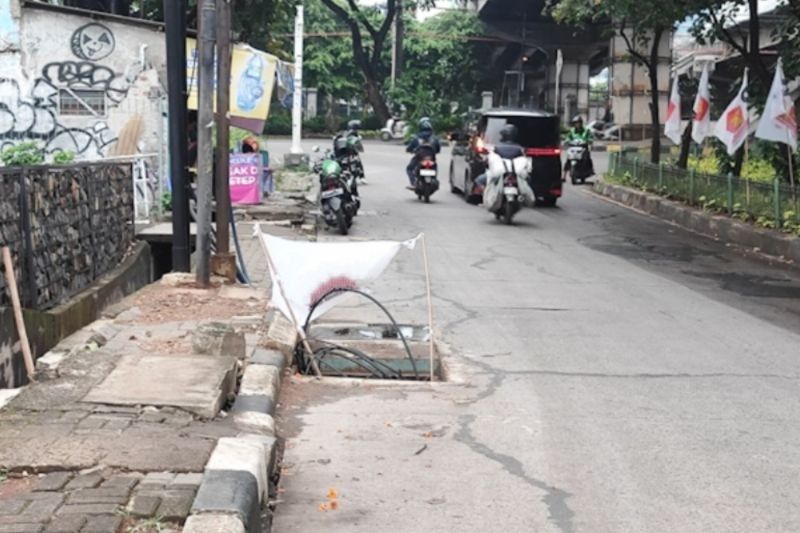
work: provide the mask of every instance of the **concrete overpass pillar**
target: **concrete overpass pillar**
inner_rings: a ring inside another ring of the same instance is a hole
[[[624,140],[642,140],[650,137],[650,108],[651,94],[647,68],[632,61],[624,39],[617,34],[611,39],[610,50],[611,62],[609,79],[612,111],[614,121],[622,127]],[[659,47],[658,76],[658,89],[660,116],[663,122],[665,116],[669,93],[672,33],[668,32],[662,36]],[[646,47],[639,51],[645,55],[649,55],[649,51]]]
[[[567,125],[573,116],[580,114],[587,120],[589,107],[589,65],[587,61],[565,58],[560,78],[558,112],[562,119],[562,124]],[[546,99],[546,109],[550,111],[556,111],[556,66],[553,64],[548,66],[547,72]]]

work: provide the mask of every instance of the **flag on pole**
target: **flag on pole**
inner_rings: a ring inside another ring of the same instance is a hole
[[[271,303],[288,318],[294,317],[299,323],[294,325],[299,329],[305,322],[312,306],[334,289],[363,289],[363,283],[378,278],[402,248],[413,249],[419,237],[406,241],[328,242],[324,243],[289,240],[265,234],[256,226],[255,235],[261,239],[268,257],[268,265],[274,285]],[[332,308],[345,293],[338,293],[325,298],[324,302],[316,307],[312,319],[317,318]]]
[[[676,76],[673,82],[672,89],[668,105],[664,129],[664,134],[676,145],[681,144],[681,139],[682,135],[681,128],[681,107],[680,96],[678,88],[678,77]]]
[[[795,105],[786,85],[780,58],[776,66],[775,74],[763,114],[756,132],[755,137],[787,144],[793,151],[797,151],[797,136],[798,130]]]
[[[741,87],[735,98],[731,102],[722,114],[716,124],[714,135],[725,144],[729,155],[733,156],[746,139],[749,132],[749,121],[747,101],[747,90],[748,76],[747,69],[745,69]]]
[[[697,94],[693,108],[693,118],[692,137],[698,144],[702,144],[703,140],[710,134],[710,102],[709,83],[708,62],[703,67]]]

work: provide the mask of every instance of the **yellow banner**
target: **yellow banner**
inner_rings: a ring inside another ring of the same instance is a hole
[[[278,59],[274,56],[242,44],[238,44],[233,47],[230,86],[230,116],[239,118],[266,121],[269,112]],[[198,68],[196,39],[187,39],[186,45],[187,51],[187,82],[189,94],[187,105],[190,110],[197,110],[198,100],[197,72]]]

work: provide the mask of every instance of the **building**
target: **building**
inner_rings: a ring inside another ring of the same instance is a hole
[[[6,147],[29,141],[37,143],[49,157],[59,152],[73,152],[78,160],[94,160],[107,157],[140,154],[155,154],[161,160],[166,160],[166,63],[163,25],[133,18],[25,0],[0,0],[0,147]]]

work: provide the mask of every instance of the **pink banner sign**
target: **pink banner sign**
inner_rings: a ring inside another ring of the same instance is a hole
[[[230,154],[229,177],[230,196],[233,204],[246,205],[260,204],[262,199],[261,184],[262,171],[263,173],[261,155],[253,153],[247,153],[243,154]]]

